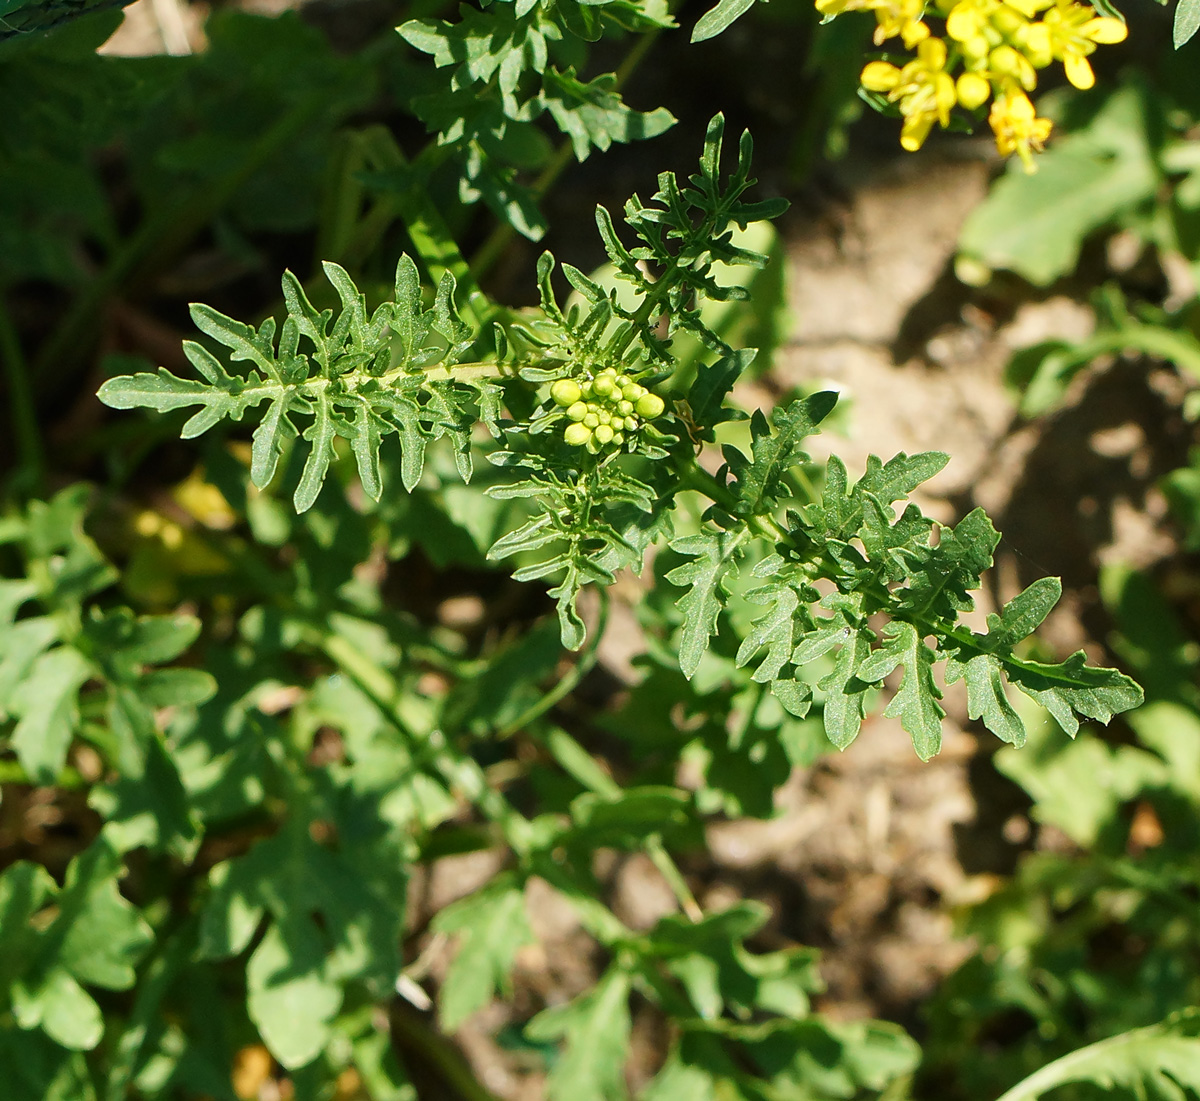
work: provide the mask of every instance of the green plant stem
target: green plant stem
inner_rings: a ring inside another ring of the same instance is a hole
[[[583,678],[595,665],[598,659],[599,646],[606,627],[609,609],[609,599],[607,590],[599,590],[600,608],[596,623],[585,647],[572,667],[557,684],[519,716],[496,733],[497,737],[501,739],[509,737],[547,713],[576,688]]]
[[[544,738],[545,743],[560,766],[589,790],[605,798],[617,799],[623,790],[597,763],[584,747],[565,730],[555,727]],[[645,847],[648,856],[672,891],[683,913],[694,923],[703,919],[703,912],[677,866],[663,844],[661,837],[656,834],[648,838]]]
[[[508,223],[502,223],[495,228],[473,256],[469,268],[477,281],[485,277],[517,235],[517,231]],[[572,160],[574,146],[567,140],[561,143],[535,181],[531,189],[535,202],[540,201],[553,187]],[[641,63],[662,32],[662,27],[641,34],[615,73],[614,91],[620,91]],[[672,14],[679,5],[679,0],[673,0],[667,7]]]
[[[237,166],[218,180],[190,194],[186,200],[162,210],[144,221],[138,230],[115,251],[104,268],[78,296],[52,338],[44,346],[34,365],[34,376],[54,374],[57,379],[76,369],[92,349],[92,335],[107,299],[120,289],[144,277],[194,238],[263,164],[289,144],[328,103],[325,93],[314,93],[301,102],[258,139]]]
[[[12,428],[23,487],[36,496],[41,490],[44,482],[45,464],[35,405],[30,384],[29,369],[21,348],[19,338],[2,296],[0,296],[0,358],[3,362],[10,406]]]
[[[396,998],[392,1004],[389,1015],[393,1042],[411,1058],[425,1064],[463,1101],[501,1101],[498,1097],[487,1089],[472,1073],[459,1052],[450,1042],[433,1028],[415,1011]],[[450,1101],[446,1094],[439,1094],[438,1101]]]
[[[378,225],[398,215],[435,286],[445,272],[452,274],[465,299],[464,308],[478,327],[485,326],[496,310],[483,294],[444,219],[431,198],[426,183],[432,171],[447,154],[447,149],[432,142],[410,163],[392,135],[382,127],[374,127],[363,133],[364,156],[378,169],[406,176],[409,184],[388,194],[386,206],[382,203],[369,217]]]
[[[703,920],[704,913],[675,862],[666,849],[659,835],[654,835],[647,841],[646,851],[649,858],[670,888],[680,906],[681,910],[690,921],[697,923]]]

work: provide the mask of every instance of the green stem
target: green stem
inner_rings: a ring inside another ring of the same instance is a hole
[[[425,1063],[461,1101],[501,1101],[492,1093],[475,1077],[454,1045],[432,1027],[415,1011],[396,998],[393,1002],[389,1016],[393,1040],[410,1059]],[[439,1093],[437,1101],[451,1101],[447,1094]]]
[[[479,248],[469,264],[475,279],[483,279],[499,259],[516,236],[516,231],[508,222],[497,226]],[[573,144],[567,140],[560,144],[533,184],[531,191],[535,202],[540,201],[553,187],[572,160]],[[662,28],[655,28],[639,37],[615,73],[614,91],[620,91],[636,70],[662,32]],[[672,13],[679,5],[679,0],[673,0],[667,7]]]
[[[392,211],[402,219],[412,243],[435,286],[446,271],[452,274],[465,299],[464,310],[479,328],[484,326],[496,312],[480,289],[445,220],[430,196],[427,181],[433,169],[447,154],[447,148],[431,142],[412,163],[407,159],[392,135],[382,127],[374,127],[364,133],[365,156],[379,169],[407,175],[407,186],[390,193],[390,205],[371,213],[381,221]]]
[[[565,730],[555,727],[544,737],[544,742],[560,766],[587,789],[605,798],[617,799],[623,790],[596,762],[590,753]],[[651,861],[672,891],[683,913],[694,923],[703,919],[703,912],[677,866],[663,844],[660,836],[656,834],[647,839],[645,849]]]
[[[18,479],[29,492],[35,495],[40,492],[44,481],[45,464],[35,405],[30,384],[29,369],[23,353],[17,333],[2,297],[0,297],[0,358],[3,362],[11,410],[11,420],[20,470]]]
[[[691,922],[697,923],[703,920],[704,914],[678,867],[675,863],[658,835],[653,835],[646,843],[647,854],[652,862],[672,891],[682,911]]]
[[[599,589],[600,611],[586,647],[568,673],[549,691],[519,716],[497,732],[496,737],[504,739],[524,728],[548,712],[573,691],[597,662],[599,646],[607,624],[609,601],[607,590]]]

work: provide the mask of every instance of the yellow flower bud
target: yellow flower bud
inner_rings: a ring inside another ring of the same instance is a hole
[[[583,421],[588,412],[586,404],[581,401],[577,401],[566,410],[566,414],[572,421],[579,422]]]
[[[1011,36],[1027,25],[1027,19],[1018,9],[1004,2],[991,16],[990,21],[993,26],[1004,35]]]
[[[592,431],[584,425],[579,423],[572,423],[564,430],[564,439],[566,443],[572,446],[584,446],[592,438]]]
[[[594,430],[593,436],[599,444],[604,445],[612,441],[614,436],[614,430],[609,424],[602,424]]]
[[[986,78],[977,73],[966,72],[960,75],[956,83],[956,88],[958,100],[966,109],[973,110],[979,107],[988,100],[991,94],[991,86]]]

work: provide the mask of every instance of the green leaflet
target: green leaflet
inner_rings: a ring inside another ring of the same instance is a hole
[[[1162,1023],[1120,1034],[1080,1049],[1044,1067],[1005,1093],[999,1101],[1035,1101],[1059,1086],[1073,1082],[1090,1082],[1104,1090],[1151,1101],[1173,1101],[1184,1096],[1181,1090],[1200,1091],[1200,1010],[1192,1008],[1173,1014]]]
[[[549,1101],[608,1101],[623,1095],[623,1069],[628,1047],[631,1022],[628,1002],[632,987],[630,975],[614,965],[588,993],[563,1006],[543,1010],[526,1027],[526,1034],[536,1040],[563,1039],[565,1048],[550,1075],[548,1093]]]
[[[897,717],[912,739],[914,748],[921,759],[927,761],[937,754],[941,746],[941,721],[946,713],[937,701],[943,696],[932,678],[932,668],[936,655],[920,637],[911,623],[900,622],[889,625],[884,645],[876,649],[868,660],[861,664],[856,671],[857,676],[868,682],[878,682],[900,664],[904,666],[904,675],[899,689],[884,712],[887,717]]]
[[[696,42],[704,41],[720,34],[752,7],[756,0],[720,0],[717,4],[702,16],[693,29],[691,41]]]
[[[680,669],[690,678],[696,671],[711,638],[717,631],[717,620],[724,603],[724,583],[728,575],[736,572],[736,558],[745,533],[718,531],[678,538],[672,544],[672,549],[681,554],[693,556],[693,560],[672,570],[665,578],[672,583],[690,588],[688,592],[676,602],[684,617],[679,653]]]
[[[746,593],[746,599],[754,603],[769,604],[769,610],[756,621],[751,632],[745,636],[738,650],[736,660],[739,667],[746,665],[761,648],[766,647],[767,652],[753,674],[754,681],[763,682],[776,681],[783,666],[790,661],[795,639],[796,619],[800,598],[795,589],[784,584],[773,584]]]
[[[459,934],[459,946],[441,989],[439,999],[439,1016],[444,1028],[452,1032],[471,1014],[485,1005],[499,992],[507,993],[510,987],[509,978],[515,957],[520,948],[534,941],[526,913],[523,886],[511,877],[498,877],[481,890],[439,911],[432,926],[439,932]]]
[[[1177,50],[1188,42],[1200,27],[1200,4],[1195,0],[1178,0],[1174,17],[1173,28],[1173,44]]]
[[[94,843],[71,863],[61,891],[41,867],[24,861],[14,864],[0,876],[0,937],[6,945],[5,962],[0,968],[0,987],[8,992],[17,1026],[25,1030],[39,1029],[65,1048],[91,1050],[100,1040],[105,1026],[98,1006],[84,989],[85,985],[123,991],[134,984],[134,966],[152,938],[151,931],[133,907],[121,897],[116,883],[122,864],[115,851],[102,840]],[[50,906],[55,907],[51,921],[33,920]]]
[[[774,507],[782,496],[789,495],[783,483],[784,476],[793,467],[808,460],[800,445],[804,438],[817,432],[819,423],[834,407],[838,396],[832,392],[821,392],[808,398],[797,400],[785,409],[776,409],[772,415],[773,433],[768,428],[766,418],[758,411],[751,419],[752,455],[749,459],[737,449],[727,445],[722,450],[736,500],[735,513],[740,516],[757,516]]]

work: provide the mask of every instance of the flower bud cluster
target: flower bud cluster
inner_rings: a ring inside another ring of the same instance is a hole
[[[569,445],[586,447],[594,453],[604,447],[619,447],[647,421],[655,419],[663,413],[665,406],[663,399],[629,377],[608,367],[589,379],[560,379],[551,386],[551,398],[563,411],[568,422],[562,435]]]
[[[910,50],[916,48],[916,57],[901,67],[883,60],[868,62],[859,78],[865,89],[883,94],[898,107],[904,119],[900,143],[909,152],[920,148],[935,123],[946,128],[955,105],[974,111],[992,101],[988,118],[1001,155],[1019,155],[1027,171],[1034,171],[1032,152],[1041,151],[1051,129],[1050,120],[1038,118],[1028,95],[1037,86],[1037,72],[1060,60],[1069,81],[1081,90],[1091,88],[1096,80],[1087,57],[1101,44],[1118,43],[1126,38],[1126,26],[1118,19],[1098,16],[1092,6],[1072,0],[937,0],[927,6],[923,0],[815,0],[817,9],[828,18],[848,10],[872,10],[877,18],[876,45],[898,36]],[[925,19],[932,14],[944,19],[944,34],[934,34]]]

